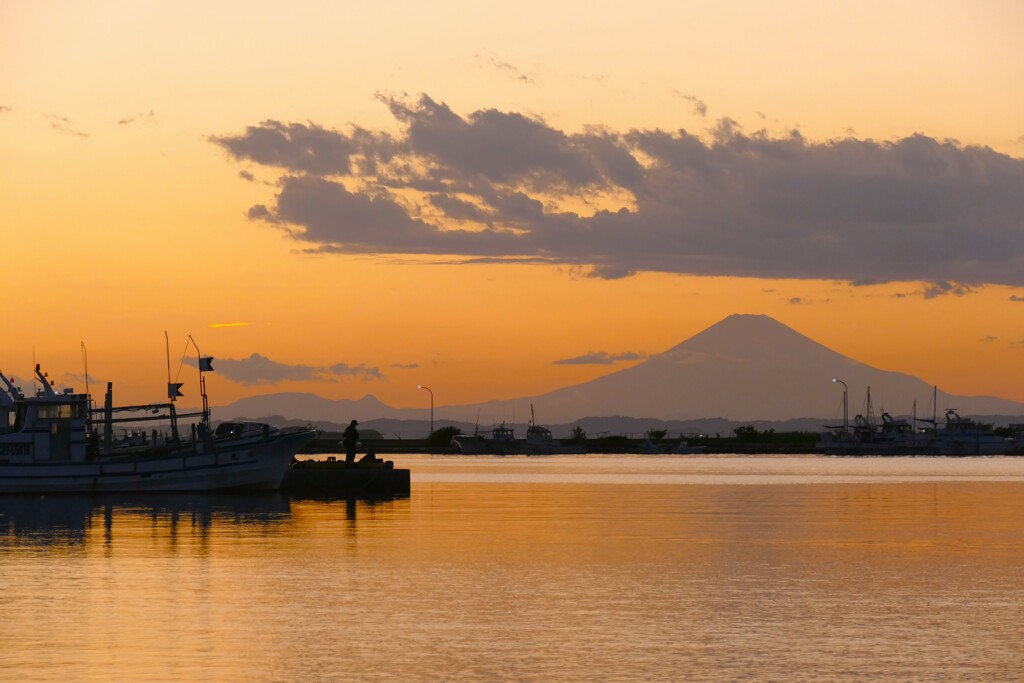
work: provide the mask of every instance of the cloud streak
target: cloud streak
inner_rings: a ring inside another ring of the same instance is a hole
[[[536,262],[562,265],[595,277],[614,278],[648,272],[776,278],[833,279],[861,285],[905,280],[929,283],[924,296],[963,295],[984,284],[1024,285],[1024,161],[994,151],[918,134],[890,142],[847,138],[813,143],[795,131],[779,138],[762,131],[747,133],[734,121],[725,117],[704,137],[682,130],[632,130],[622,133],[595,127],[569,134],[536,117],[486,108],[463,116],[425,95],[413,100],[381,95],[380,99],[400,125],[398,134],[363,129],[333,130],[311,123],[264,122],[236,134],[209,138],[236,161],[276,169],[280,174],[272,202],[249,208],[249,217],[277,226],[310,252],[444,257],[444,262]]]
[[[495,69],[508,74],[515,80],[526,84],[533,85],[535,84],[534,80],[530,77],[522,72],[519,68],[507,62],[498,59],[494,57],[487,58],[487,62]],[[478,59],[485,59],[484,55],[478,54],[474,56]]]
[[[54,130],[77,137],[88,138],[89,134],[83,131],[76,129],[67,117],[53,114],[49,114],[45,116],[50,122],[50,127]]]
[[[693,113],[704,118],[707,114],[707,105],[701,100],[694,95],[684,94],[678,91],[674,91],[677,95],[691,104]]]
[[[135,115],[123,118],[117,122],[119,126],[129,125],[136,122],[155,124],[156,122],[155,112],[151,109],[148,113],[139,113]]]
[[[367,381],[374,380],[385,380],[384,376],[379,369],[362,365],[351,366],[345,363],[339,363],[329,366],[291,365],[272,360],[258,353],[253,353],[248,358],[234,359],[217,357],[214,361],[214,368],[217,373],[230,381],[247,386],[276,384],[288,381],[336,381],[343,377],[351,377]],[[186,358],[185,363],[193,367],[197,364],[196,359]]]
[[[553,361],[554,365],[611,365],[615,363],[641,360],[647,358],[647,354],[635,352],[625,352],[614,354],[604,351],[591,351],[586,354],[572,358],[564,359]]]

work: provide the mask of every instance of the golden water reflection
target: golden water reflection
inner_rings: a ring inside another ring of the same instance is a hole
[[[540,473],[532,480],[494,478],[492,461],[463,461],[458,476],[442,477],[450,461],[423,461],[410,498],[391,501],[297,501],[276,496],[148,501],[53,501],[29,511],[5,498],[0,505],[0,577],[6,589],[0,669],[13,680],[221,680],[536,680],[1010,680],[1024,677],[1019,626],[1024,615],[1024,483],[994,480],[831,483],[817,473],[803,484],[636,484],[634,475],[647,476],[643,462],[626,461],[616,484],[545,479],[546,463],[526,464]],[[464,482],[476,471],[492,481]],[[615,474],[607,460],[594,467]]]

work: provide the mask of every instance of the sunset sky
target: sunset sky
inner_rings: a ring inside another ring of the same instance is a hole
[[[0,214],[6,267],[1,371],[27,385],[36,361],[60,384],[84,390],[83,343],[91,382],[113,381],[120,401],[160,400],[168,377],[164,331],[169,337],[172,379],[185,382],[186,405],[197,400],[192,338],[218,371],[207,379],[213,405],[273,391],[306,391],[337,399],[373,394],[393,407],[427,406],[420,384],[432,387],[437,406],[534,395],[597,377],[664,351],[732,313],[765,313],[839,352],[875,366],[910,373],[953,394],[986,394],[1024,401],[1024,4],[1016,0],[805,2],[372,2],[45,2],[1,0],[0,16]]]

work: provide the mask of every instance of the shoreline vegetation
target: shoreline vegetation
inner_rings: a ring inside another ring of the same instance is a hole
[[[818,446],[822,433],[809,431],[777,432],[771,429],[759,430],[751,425],[734,429],[731,433],[706,435],[676,434],[654,431],[642,434],[606,435],[592,438],[579,433],[576,437],[555,440],[567,446],[583,444],[586,454],[674,454],[681,443],[704,454],[774,454],[787,455],[824,453]],[[460,455],[460,450],[451,440],[452,430],[441,428],[426,438],[385,438],[372,430],[367,430],[360,443],[359,453],[373,452],[377,455],[423,453],[445,455]],[[300,453],[304,455],[342,453],[341,432],[322,431],[318,437],[308,443]],[[1008,428],[996,428],[995,433],[1010,432]],[[1019,449],[1009,455],[1024,455]]]

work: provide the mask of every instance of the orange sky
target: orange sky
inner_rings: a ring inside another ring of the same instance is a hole
[[[938,142],[957,140],[946,152],[964,161],[1007,168],[1012,183],[1024,158],[1024,7],[1017,2],[785,3],[525,3],[496,9],[479,3],[272,3],[15,2],[0,4],[0,209],[8,289],[2,308],[7,323],[0,370],[27,383],[34,358],[58,381],[81,388],[83,341],[94,381],[113,381],[120,399],[160,400],[167,372],[164,331],[171,337],[172,374],[185,382],[186,402],[195,400],[194,368],[178,369],[189,333],[221,372],[208,378],[213,406],[259,392],[310,391],[333,399],[374,395],[395,407],[426,404],[418,384],[431,385],[438,405],[533,395],[589,379],[625,366],[553,363],[593,354],[642,356],[665,350],[732,313],[766,313],[840,352],[878,367],[911,373],[954,394],[989,394],[1024,401],[1024,283],[1000,257],[1020,258],[1024,225],[1011,200],[984,213],[965,213],[964,248],[989,240],[1004,246],[963,257],[969,266],[927,270],[929,281],[900,275],[898,258],[881,276],[882,285],[852,286],[857,268],[833,279],[787,255],[764,254],[772,277],[757,277],[751,261],[698,272],[670,258],[621,279],[586,276],[601,248],[594,240],[580,242],[579,257],[544,246],[527,256],[554,255],[548,265],[492,263],[494,254],[413,253],[409,245],[313,254],[296,223],[276,225],[246,217],[257,204],[286,217],[276,198],[296,169],[233,153],[213,138],[243,141],[247,130],[269,120],[349,135],[353,126],[402,141],[409,132],[386,104],[390,96],[420,116],[421,93],[465,121],[486,110],[524,115],[546,136],[684,129],[714,153],[714,129],[729,118],[751,146],[800,133],[808,156],[830,153],[831,140],[875,141],[879,152],[916,133]],[[556,197],[565,206],[636,210],[621,184],[612,200],[590,191]],[[937,279],[970,285],[952,294],[923,296]],[[360,180],[350,173],[326,177],[356,193]],[[253,360],[265,359],[275,372],[259,375]],[[1002,225],[973,219],[1010,213]],[[993,193],[967,194],[965,202],[988,201]],[[483,153],[466,163],[501,162]],[[990,148],[987,156],[966,153],[975,146]],[[891,247],[877,240],[878,260]]]

